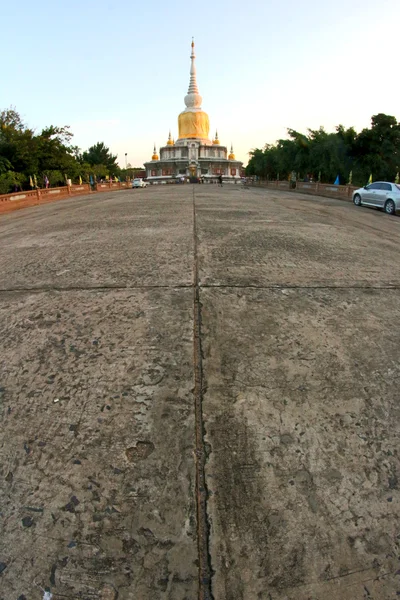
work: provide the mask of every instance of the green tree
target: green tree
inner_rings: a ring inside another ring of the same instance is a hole
[[[8,171],[0,175],[0,194],[5,194],[13,190],[14,186],[17,185],[20,189],[26,181],[26,178],[24,174],[18,173],[12,171]]]
[[[249,152],[251,158],[249,162],[246,170],[246,174],[250,176],[254,176],[255,175],[261,177],[266,177],[265,160],[265,150],[258,149],[254,149]]]
[[[38,164],[38,171],[43,177],[46,173],[51,183],[54,178],[54,172],[61,172],[66,174],[71,178],[76,178],[80,175],[81,167],[75,156],[75,149],[70,143],[73,136],[68,127],[58,127],[50,126],[42,130],[42,131],[36,139]],[[52,177],[48,176],[52,173]]]
[[[342,125],[337,126],[335,133],[328,133],[321,127],[317,130],[308,130],[307,135],[288,128],[288,139],[279,139],[275,145],[267,145],[262,149],[255,149],[250,152],[250,159],[245,172],[249,175],[257,175],[261,177],[271,177],[275,171],[285,178],[293,170],[303,177],[308,174],[316,175],[321,172],[321,181],[333,183],[338,174],[342,183],[348,182],[349,172],[353,171],[353,183],[360,185],[365,184],[372,172],[373,178],[393,181],[400,165],[400,125],[393,116],[382,114],[372,116],[370,128],[365,128],[358,135],[353,127],[347,129]]]
[[[79,149],[71,145],[72,134],[67,126],[62,127],[50,126],[43,129],[38,135],[24,123],[15,109],[11,107],[0,112],[0,174],[4,175],[2,187],[3,191],[9,185],[12,190],[16,178],[28,185],[29,175],[36,175],[40,187],[45,175],[49,178],[51,185],[65,185],[65,175],[76,180],[82,173],[82,169],[87,169],[87,164],[81,164],[78,160]],[[15,175],[21,174],[22,178]]]
[[[367,181],[370,173],[372,173],[374,179],[387,180],[394,180],[400,161],[400,123],[397,122],[395,117],[380,113],[371,117],[371,129],[363,129],[355,141],[353,154],[355,161],[357,174]]]
[[[7,172],[8,171],[12,170],[12,165],[9,160],[5,157],[4,156],[0,156],[0,174],[3,174]]]
[[[10,162],[11,168],[14,172],[37,172],[38,167],[37,156],[34,137],[34,131],[28,128],[23,122],[19,114],[11,107],[0,112],[0,156]]]
[[[117,163],[117,155],[112,155],[110,150],[103,142],[99,142],[92,146],[83,153],[80,159],[83,162],[85,162],[92,166],[99,165],[105,166],[109,173],[116,173],[120,171],[120,169]]]

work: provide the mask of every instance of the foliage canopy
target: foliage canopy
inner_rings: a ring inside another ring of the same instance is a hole
[[[29,187],[29,176],[36,176],[39,188],[43,185],[44,179],[47,175],[51,185],[64,185],[66,177],[78,182],[80,176],[85,181],[89,180],[90,175],[100,177],[124,175],[117,163],[117,156],[112,155],[110,151],[103,142],[99,142],[83,153],[77,147],[72,144],[73,135],[70,131],[68,126],[60,127],[50,125],[37,133],[25,124],[14,107],[0,111],[0,193],[6,193],[12,190],[13,186]]]
[[[279,139],[275,145],[266,144],[263,149],[255,149],[250,152],[250,158],[246,171],[246,175],[256,175],[262,178],[274,179],[279,175],[280,179],[287,178],[294,170],[301,178],[310,177],[333,183],[338,174],[341,183],[346,184],[352,171],[352,181],[357,185],[364,185],[372,172],[374,180],[394,181],[400,166],[400,126],[395,117],[380,113],[371,117],[371,128],[365,128],[358,135],[353,127],[346,129],[340,124],[334,133],[327,133],[322,126],[317,130],[309,129],[306,135],[288,128],[288,139]]]

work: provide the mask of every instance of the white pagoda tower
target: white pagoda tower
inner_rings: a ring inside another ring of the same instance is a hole
[[[242,163],[236,160],[232,146],[229,154],[226,146],[220,144],[217,131],[213,140],[209,140],[209,117],[202,109],[202,99],[198,89],[196,72],[194,42],[192,42],[190,77],[188,92],[184,100],[186,107],[178,116],[178,126],[179,134],[176,143],[173,139],[170,131],[166,145],[160,148],[159,155],[154,144],[152,160],[145,163],[146,174],[148,182],[172,182],[178,179],[189,179],[193,181],[202,178],[205,182],[214,181],[221,175],[225,181],[234,182],[240,180]]]

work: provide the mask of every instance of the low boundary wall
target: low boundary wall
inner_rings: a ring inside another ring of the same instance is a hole
[[[2,214],[27,207],[44,204],[50,202],[75,196],[90,194],[94,194],[111,190],[115,191],[129,188],[129,183],[125,182],[108,182],[96,184],[96,189],[92,190],[90,184],[81,184],[51,188],[17,192],[9,194],[0,195],[0,214]]]
[[[54,201],[80,195],[93,194],[110,191],[116,191],[129,188],[130,184],[126,182],[105,182],[96,184],[96,188],[94,191],[89,184],[83,184],[44,189],[39,189],[28,191],[24,191],[0,195],[0,214],[2,214],[27,207],[43,204]],[[294,188],[291,187],[290,182],[285,180],[279,181],[275,181],[259,180],[259,181],[246,183],[251,187],[272,189],[335,198],[352,202],[352,194],[357,187],[350,185],[340,185],[305,182],[297,181]]]
[[[259,180],[258,182],[248,183],[252,187],[262,187],[270,189],[275,189],[287,191],[327,197],[332,198],[338,198],[342,200],[352,201],[352,194],[357,188],[357,186],[347,185],[340,185],[305,182],[296,181],[295,187],[291,187],[290,181],[273,181]]]

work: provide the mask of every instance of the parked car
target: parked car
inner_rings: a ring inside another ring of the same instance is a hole
[[[394,183],[384,182],[374,182],[354,191],[353,196],[353,201],[356,206],[360,206],[364,205],[384,209],[387,214],[393,215],[400,211],[400,185]]]
[[[136,178],[133,180],[132,187],[133,188],[146,187],[150,184],[141,178]]]

